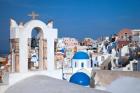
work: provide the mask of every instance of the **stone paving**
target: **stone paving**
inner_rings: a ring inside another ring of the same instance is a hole
[[[85,87],[79,85],[73,84],[63,80],[59,80],[54,78],[51,78],[47,76],[39,75],[35,75],[21,81],[10,87],[8,89],[5,93],[110,93],[108,92],[102,91],[91,88]]]
[[[54,78],[61,79],[62,77],[62,70],[48,71],[44,71],[46,70],[42,71],[31,71],[24,73],[10,73],[9,76],[9,84],[7,85],[8,84],[0,85],[0,93],[4,93],[5,90],[9,87],[17,83],[18,82],[22,81],[22,80],[35,75],[42,75],[49,76]]]

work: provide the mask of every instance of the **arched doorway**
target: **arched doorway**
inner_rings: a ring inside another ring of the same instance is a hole
[[[29,52],[28,57],[28,69],[31,70],[42,70],[46,68],[45,58],[44,58],[47,54],[46,55],[47,47],[45,43],[47,42],[44,40],[44,37],[42,29],[38,27],[34,28],[32,31],[31,38],[28,39],[28,45],[29,49],[28,54]]]

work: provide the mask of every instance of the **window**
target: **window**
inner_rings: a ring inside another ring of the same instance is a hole
[[[75,61],[75,67],[77,67],[77,63]]]
[[[91,61],[91,67],[93,67],[93,61]]]
[[[98,59],[98,57],[95,57],[96,62]]]
[[[84,63],[81,63],[81,67],[84,67]]]

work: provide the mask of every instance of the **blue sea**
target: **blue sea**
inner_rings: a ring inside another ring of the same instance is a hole
[[[3,57],[8,55],[9,54],[9,50],[0,50],[0,57]]]

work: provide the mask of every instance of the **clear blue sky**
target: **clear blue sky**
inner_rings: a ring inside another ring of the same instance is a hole
[[[15,19],[18,23],[21,22],[26,22],[30,20],[30,17],[26,16],[32,11],[36,12],[40,15],[38,19],[42,20],[42,21],[46,22],[50,19],[54,19],[54,26],[59,29],[59,37],[66,37],[64,36],[74,37],[78,39],[84,39],[82,38],[87,37],[96,38],[102,36],[114,34],[124,28],[129,28],[133,29],[136,28],[140,28],[140,0],[0,0],[0,51],[3,50],[8,50],[9,48],[9,22],[10,18],[11,18]]]

